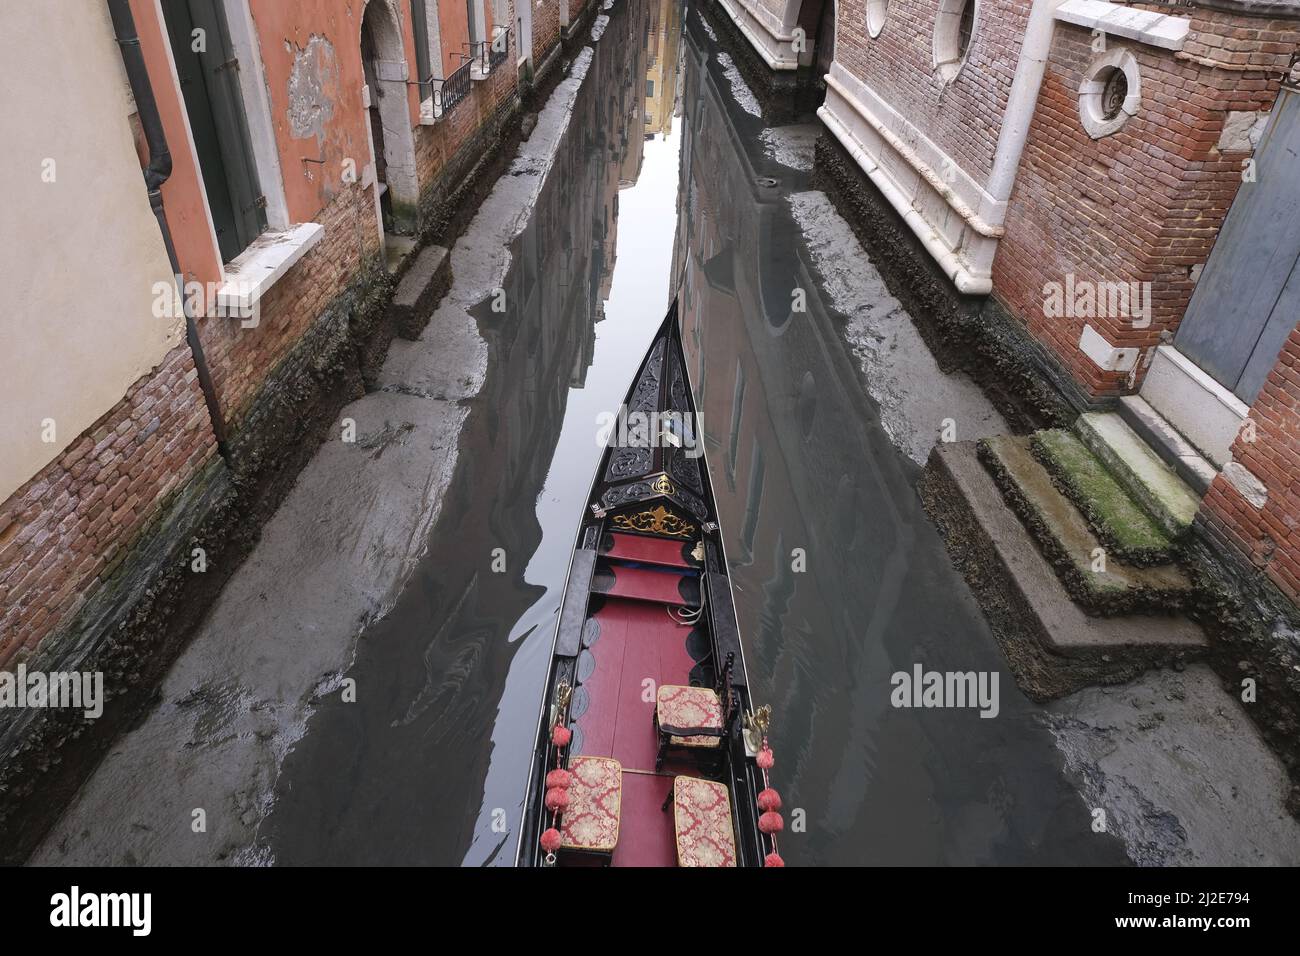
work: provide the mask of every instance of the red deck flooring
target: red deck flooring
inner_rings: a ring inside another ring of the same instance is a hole
[[[609,597],[594,617],[600,626],[599,636],[590,648],[596,667],[582,684],[589,694],[588,708],[576,722],[583,732],[583,754],[615,757],[623,765],[619,842],[611,863],[615,866],[676,866],[676,854],[673,814],[660,809],[672,786],[672,773],[654,774],[657,741],[653,726],[654,692],[662,684],[687,684],[694,662],[686,650],[685,641],[691,630],[670,620],[665,604]],[[676,582],[676,574],[662,576]]]
[[[653,725],[654,691],[662,684],[687,684],[694,663],[684,645],[690,629],[670,620],[664,605],[610,598],[595,616],[601,634],[591,648],[596,664],[594,672],[582,684],[590,696],[588,708],[577,722],[583,733],[583,754],[616,757],[625,768],[653,770],[657,746]]]
[[[625,771],[622,776],[623,784],[620,835],[611,865],[626,867],[676,867],[676,851],[673,812],[671,807],[665,812],[661,808],[673,785],[673,776],[632,773]]]

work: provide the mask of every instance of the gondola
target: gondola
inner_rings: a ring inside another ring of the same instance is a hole
[[[539,714],[516,857],[519,866],[782,866],[776,842],[783,826],[780,797],[768,781],[774,760],[768,737],[771,709],[752,705],[725,554],[674,301],[638,369],[620,412],[605,425],[609,434],[577,535],[555,632],[547,680]]]

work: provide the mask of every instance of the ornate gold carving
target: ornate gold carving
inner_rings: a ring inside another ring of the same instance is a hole
[[[676,493],[676,488],[666,475],[660,474],[655,480],[652,485],[652,490],[658,494],[665,495],[671,495]]]
[[[703,562],[705,555],[703,538],[702,540],[697,541],[691,553],[692,558],[697,562]]]
[[[611,521],[615,529],[657,534],[672,537],[691,538],[696,532],[695,526],[669,511],[664,506],[660,505],[654,508],[632,514],[616,514]]]

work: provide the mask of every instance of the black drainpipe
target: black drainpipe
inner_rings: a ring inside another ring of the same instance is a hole
[[[151,207],[158,222],[185,317],[187,342],[192,352],[198,379],[209,413],[213,432],[220,454],[229,463],[225,423],[199,337],[197,325],[184,292],[184,280],[163,205],[161,187],[172,173],[172,160],[128,0],[108,0],[110,15],[149,151],[149,161],[143,172]]]

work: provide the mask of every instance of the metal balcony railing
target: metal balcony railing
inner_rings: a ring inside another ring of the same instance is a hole
[[[506,28],[499,28],[492,42],[488,44],[488,72],[493,70],[508,58],[510,29]]]
[[[435,101],[435,106],[439,115],[443,115],[452,109],[469,95],[471,84],[471,71],[474,60],[467,58],[464,63],[442,82],[441,86],[434,91]]]

